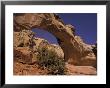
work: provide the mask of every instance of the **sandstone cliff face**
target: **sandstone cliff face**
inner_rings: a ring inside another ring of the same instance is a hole
[[[94,63],[96,63],[96,57],[93,52],[91,46],[84,43],[81,38],[75,35],[75,30],[74,26],[73,26],[69,24],[64,24],[60,17],[56,14],[44,13],[46,14],[42,13],[37,14],[35,13],[27,13],[23,14],[14,14],[14,28],[15,36],[19,36],[19,33],[16,32],[22,32],[22,30],[28,30],[28,31],[32,29],[33,28],[39,28],[47,31],[53,34],[57,39],[59,44],[62,49],[58,48],[60,50],[57,50],[57,48],[58,47],[54,46],[56,50],[55,51],[62,51],[62,54],[59,55],[63,57],[64,57],[65,61],[66,61],[71,64],[76,65],[87,65],[94,66]],[[17,41],[15,40],[13,41],[15,41],[14,45],[15,47],[20,45],[23,40],[24,40],[24,46],[29,46],[33,48],[33,50],[36,50],[36,46],[37,47],[42,44],[39,42],[45,42],[35,38],[33,40],[33,35],[29,34],[30,36],[30,37],[26,34],[24,32],[23,36],[24,34],[26,37],[26,40],[24,39],[25,37],[24,37],[20,39],[18,37]],[[48,47],[48,43],[46,43],[45,43],[45,47],[47,45]],[[19,43],[17,43],[18,41],[19,39]],[[63,53],[64,52],[64,55]]]

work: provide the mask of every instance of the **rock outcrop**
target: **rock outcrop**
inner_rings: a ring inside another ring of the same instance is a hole
[[[59,58],[64,58],[64,54],[62,48],[57,45],[53,44],[49,44],[47,40],[40,38],[33,37],[35,36],[33,32],[30,30],[22,30],[19,32],[14,32],[14,61],[20,62],[26,64],[24,63],[28,64],[32,64],[36,62],[37,60],[38,52],[38,48],[42,48],[45,47],[49,50],[53,50],[57,55]]]
[[[67,75],[96,75],[97,73],[95,68],[91,66],[74,66],[70,64],[66,64],[66,66],[65,66],[67,69]]]
[[[33,59],[31,58],[33,58],[33,54],[31,52],[28,47],[16,47],[18,48],[14,48],[14,61],[20,62],[25,64],[25,63],[29,64],[33,63]]]
[[[73,26],[69,24],[64,24],[64,23],[61,19],[57,14],[47,13],[18,13],[20,14],[16,13],[14,15],[14,28],[15,36],[19,36],[19,33],[16,33],[21,31],[24,30],[32,30],[34,28],[39,28],[47,31],[51,33],[57,38],[58,42],[64,53],[64,57],[65,61],[66,61],[71,64],[76,65],[89,65],[93,66],[96,61],[96,58],[92,50],[92,48],[91,46],[84,43],[81,38],[75,35],[75,30],[74,26]],[[18,38],[19,41],[20,39],[19,43],[14,40],[15,44],[14,46],[16,47],[17,46],[22,46],[22,43],[20,43],[24,40],[24,41],[23,45],[26,46],[30,45],[28,46],[32,47],[38,43],[33,42],[34,40],[32,42],[33,35],[29,34],[31,35],[29,38],[27,34],[26,35],[26,40],[21,37],[21,39]],[[30,39],[31,37],[31,41]],[[24,34],[25,36],[25,33]]]

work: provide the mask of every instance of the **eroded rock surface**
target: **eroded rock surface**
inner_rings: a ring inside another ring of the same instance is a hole
[[[95,68],[91,66],[74,66],[70,64],[67,63],[66,65],[67,71],[67,75],[96,75],[97,73]]]
[[[49,50],[53,50],[59,58],[64,58],[64,53],[60,46],[54,44],[50,44],[47,40],[40,38],[36,38],[34,34],[31,30],[22,30],[19,32],[14,32],[14,60],[22,63],[31,64],[36,62],[37,60],[38,52],[38,48],[42,48],[44,47],[48,49]]]
[[[58,42],[64,53],[64,55],[65,61],[66,61],[71,64],[76,65],[87,65],[94,66],[94,63],[96,63],[96,57],[93,52],[92,49],[93,48],[89,45],[84,43],[81,38],[76,35],[75,34],[75,30],[74,26],[73,26],[70,24],[64,24],[64,23],[61,19],[57,14],[43,13],[25,13],[25,14],[23,13],[19,14],[15,13],[14,16],[14,32],[20,32],[22,30],[32,30],[34,28],[39,28],[47,31],[51,33],[57,38]],[[32,40],[32,36],[26,39],[24,44],[25,46],[30,45],[28,46],[32,45],[33,47],[33,42],[29,39],[31,38]],[[30,42],[28,45],[26,41],[29,41]],[[15,41],[16,44],[14,45],[20,45],[16,43],[17,42]],[[19,44],[22,41],[24,40],[20,40]],[[16,36],[18,36],[17,33]],[[28,37],[27,34],[26,36]]]

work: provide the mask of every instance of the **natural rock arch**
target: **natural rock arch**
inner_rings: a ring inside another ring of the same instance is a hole
[[[36,28],[32,29],[32,32],[34,32],[34,37],[38,38],[42,38],[48,41],[50,44],[59,45],[57,40],[55,36],[51,33],[45,30],[40,29]]]
[[[47,31],[53,34],[57,39],[60,46],[63,50],[64,52],[65,60],[69,63],[71,63],[75,65],[81,65],[81,58],[86,56],[93,51],[91,50],[93,49],[91,49],[87,47],[85,47],[85,43],[82,41],[78,41],[77,38],[79,37],[75,36],[75,29],[72,25],[68,24],[69,25],[64,24],[60,17],[56,14],[50,13],[15,13],[14,16],[14,31],[19,31],[23,29],[28,30],[30,30],[34,28],[39,28]],[[92,65],[95,63],[93,60]],[[91,65],[91,63],[88,64]]]

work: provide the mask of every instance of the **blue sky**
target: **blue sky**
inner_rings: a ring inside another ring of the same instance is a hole
[[[97,40],[97,14],[95,13],[58,13],[58,14],[62,20],[63,20],[65,24],[70,24],[74,26],[76,30],[76,35],[77,35],[81,36],[84,41],[89,44],[94,44]],[[33,30],[36,34],[36,37],[44,38],[45,39],[49,41],[47,42],[58,44],[56,39],[53,35],[46,31],[39,29],[35,30],[37,29],[33,29]]]

